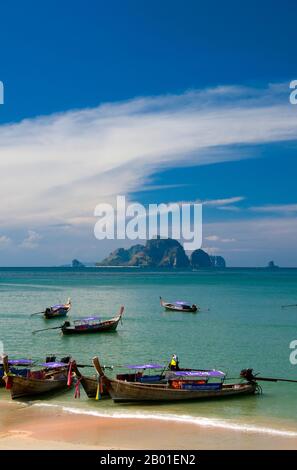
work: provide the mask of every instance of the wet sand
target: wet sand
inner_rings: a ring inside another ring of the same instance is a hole
[[[156,419],[140,419],[99,417],[89,415],[73,414],[57,409],[27,406],[7,401],[0,403],[0,449],[110,449],[177,449],[181,450],[194,449],[297,449],[297,436],[278,436],[257,432],[251,432],[201,427],[192,423],[163,421]]]

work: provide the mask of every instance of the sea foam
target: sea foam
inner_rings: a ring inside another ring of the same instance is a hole
[[[54,404],[33,403],[32,407],[48,407],[60,409],[66,413],[92,416],[102,418],[124,419],[155,420],[170,422],[176,422],[195,425],[201,427],[205,427],[217,429],[221,429],[251,433],[265,434],[273,436],[296,438],[297,436],[297,432],[289,430],[272,428],[264,426],[260,426],[244,423],[232,422],[220,419],[201,417],[195,417],[188,415],[181,415],[156,413],[134,412],[122,412],[118,411],[112,412],[106,412],[91,410],[87,410]]]

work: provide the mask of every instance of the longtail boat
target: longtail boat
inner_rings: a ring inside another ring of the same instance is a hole
[[[48,307],[43,311],[31,314],[31,316],[36,315],[43,314],[44,318],[47,319],[61,318],[67,316],[68,313],[71,308],[72,305],[70,297],[65,304],[58,304]]]
[[[120,367],[128,369],[129,373],[121,373],[116,375],[116,379],[128,382],[138,382],[144,384],[161,384],[167,383],[170,378],[174,377],[174,371],[170,370],[170,366],[166,366],[156,363],[144,363],[140,364],[126,365]],[[86,393],[89,398],[95,398],[97,393],[98,385],[98,376],[86,376],[81,373],[76,366],[73,370],[76,374]],[[183,368],[178,371],[185,372],[194,372],[205,373],[206,376],[210,375],[214,371],[207,369],[197,369]],[[103,382],[102,391],[103,396],[109,395],[105,385]],[[113,367],[101,366],[102,370],[109,369]],[[146,371],[153,371],[153,373],[146,373]],[[223,376],[223,372],[220,372]]]
[[[9,368],[11,373],[24,377],[27,377],[28,373],[33,365],[34,365],[34,361],[30,359],[16,359],[12,360],[8,361]],[[4,376],[4,369],[2,360],[0,360],[0,387],[5,386],[5,382],[3,378]]]
[[[255,393],[259,387],[255,380],[243,383],[227,384],[224,383],[225,375],[222,371],[171,371],[172,374],[166,383],[158,384],[151,384],[136,382],[129,382],[122,380],[108,378],[102,369],[98,358],[96,356],[93,360],[94,366],[101,380],[112,398],[116,402],[148,402],[152,401],[159,402],[210,399],[214,399],[226,397],[250,395]],[[209,382],[210,378],[215,379],[215,382]]]
[[[12,374],[9,367],[8,356],[3,356],[4,380],[6,385],[6,389],[10,390],[12,400],[13,399],[31,397],[64,389],[71,385],[71,370],[72,364],[71,360],[68,364],[61,362],[46,362],[40,365],[44,368],[36,371],[30,371],[26,378],[18,375]]]
[[[199,307],[196,305],[189,302],[181,301],[176,301],[171,303],[169,302],[165,302],[160,296],[160,302],[161,306],[165,308],[165,310],[174,311],[176,311],[188,313],[194,313],[198,311],[199,311]]]
[[[100,321],[102,320],[98,317],[93,316],[84,318],[74,321],[72,325],[69,321],[65,321],[64,324],[58,327],[48,328],[34,331],[33,333],[54,329],[61,329],[63,335],[67,335],[82,334],[91,333],[112,332],[116,330],[119,322],[121,321],[124,310],[124,307],[122,306],[118,314],[114,317],[108,320]]]

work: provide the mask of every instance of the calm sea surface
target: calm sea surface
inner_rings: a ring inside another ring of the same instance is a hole
[[[181,367],[218,368],[228,373],[229,378],[238,377],[241,368],[251,367],[262,375],[297,379],[297,366],[290,363],[290,342],[297,338],[297,308],[282,310],[281,304],[297,303],[297,270],[281,270],[270,271],[251,269],[228,269],[220,271],[172,272],[144,271],[136,269],[104,269],[88,268],[81,270],[51,268],[17,269],[0,269],[0,339],[4,344],[5,351],[12,357],[31,357],[42,361],[49,352],[62,356],[70,354],[82,363],[90,363],[93,356],[98,355],[103,363],[117,367],[124,364],[152,360],[167,364],[172,353],[178,353]],[[91,401],[82,393],[80,400],[74,400],[72,391],[54,398],[35,401],[35,406],[63,406],[67,411],[114,415],[161,415],[167,419],[190,419],[206,425],[232,426],[236,423],[241,426],[262,428],[264,433],[276,430],[297,432],[297,384],[281,383],[262,383],[263,395],[231,400],[155,405],[114,405],[111,400]],[[70,296],[73,303],[70,319],[96,314],[104,318],[110,318],[116,313],[122,303],[125,307],[123,321],[116,333],[92,335],[77,337],[64,337],[56,330],[31,335],[33,330],[61,324],[61,320],[47,321],[37,316],[30,318],[31,313],[39,311],[52,304],[66,301]],[[167,300],[186,300],[200,305],[205,311],[195,314],[164,312],[159,303],[160,294]],[[0,400],[9,400],[9,394],[1,388]]]

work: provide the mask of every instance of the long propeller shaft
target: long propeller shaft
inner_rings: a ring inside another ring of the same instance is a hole
[[[34,334],[40,332],[49,330],[62,329],[63,326],[60,326],[56,327],[48,328],[36,330],[32,332]]]

